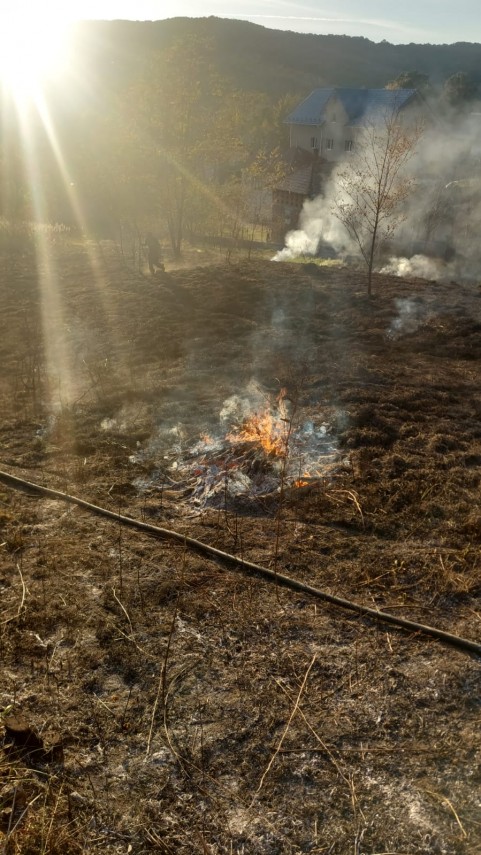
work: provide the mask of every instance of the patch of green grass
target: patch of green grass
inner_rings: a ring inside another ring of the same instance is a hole
[[[338,267],[343,265],[343,261],[339,259],[326,259],[314,257],[306,256],[301,256],[289,259],[286,259],[286,261],[294,264],[298,264],[302,265],[307,264],[314,264],[319,267]]]

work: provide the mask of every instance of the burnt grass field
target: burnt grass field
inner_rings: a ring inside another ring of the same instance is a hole
[[[181,538],[186,535],[340,597],[481,643],[481,290],[479,286],[375,276],[373,300],[367,300],[362,273],[350,268],[240,261],[174,269],[157,281],[125,264],[111,245],[58,248],[50,259],[4,258],[0,283],[0,470],[86,500],[105,509],[178,532],[180,541],[154,537],[51,496],[33,495],[0,481],[0,850],[7,855],[72,855],[76,853],[172,853],[384,855],[469,855],[481,851],[481,661],[476,655],[287,589],[196,553]],[[226,438],[259,413],[260,401],[286,433],[284,449],[274,455],[254,440]]]

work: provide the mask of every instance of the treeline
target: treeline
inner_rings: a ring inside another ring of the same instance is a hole
[[[91,64],[85,77],[60,81],[47,97],[48,111],[32,109],[28,121],[11,102],[9,111],[3,104],[3,137],[0,149],[1,182],[1,216],[9,221],[61,222],[92,235],[122,239],[127,246],[140,245],[141,237],[150,229],[170,243],[173,256],[180,256],[184,239],[205,236],[242,243],[266,238],[271,216],[270,189],[284,173],[281,143],[287,144],[287,130],[282,121],[294,104],[285,96],[273,104],[263,92],[240,90],[220,72],[211,40],[188,36],[161,50],[152,50],[131,78],[105,80]],[[88,49],[97,50],[99,44],[91,40]]]
[[[191,37],[207,39],[212,43],[214,60],[220,74],[233,82],[237,89],[262,92],[274,100],[288,93],[303,96],[313,88],[325,86],[361,86],[381,88],[404,72],[413,69],[426,75],[435,89],[440,88],[448,78],[460,71],[468,75],[478,86],[481,82],[481,44],[459,43],[448,45],[418,44],[394,45],[384,41],[377,43],[361,37],[304,34],[273,30],[249,22],[209,17],[205,18],[176,18],[155,22],[89,22],[79,25],[77,36],[78,52],[87,58],[85,66],[113,85],[121,86],[141,73],[151,53],[168,49],[175,43]]]
[[[77,25],[71,76],[60,78],[47,94],[48,111],[32,112],[28,120],[4,100],[0,148],[1,188],[1,216],[6,219],[62,222],[99,235],[135,237],[152,228],[170,241],[174,256],[180,254],[184,238],[202,235],[236,241],[264,239],[270,228],[270,190],[289,168],[281,153],[288,145],[288,130],[283,120],[299,99],[317,86],[414,86],[446,109],[470,109],[477,95],[481,63],[481,45],[432,46],[376,44],[361,38],[305,35],[268,30],[250,23],[213,18],[179,19],[158,22],[90,22]]]

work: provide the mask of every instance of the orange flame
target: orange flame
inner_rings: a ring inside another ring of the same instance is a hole
[[[322,476],[318,469],[313,472],[306,471],[299,475],[299,477],[293,482],[293,486],[297,488],[310,486],[318,482],[318,481]]]
[[[308,474],[310,473],[306,473],[298,479],[294,481],[293,486],[296,488],[308,486],[312,483],[312,477]]]
[[[267,406],[261,413],[257,413],[244,420],[239,430],[230,432],[226,437],[230,442],[247,442],[258,443],[267,454],[281,456],[286,454],[287,427],[286,410],[284,399],[287,391],[282,389],[277,399],[277,414],[273,415]]]

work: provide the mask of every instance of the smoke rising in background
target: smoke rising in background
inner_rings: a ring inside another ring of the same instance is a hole
[[[422,255],[416,254],[410,258],[393,256],[389,260],[379,271],[384,274],[393,275],[408,278],[422,278],[430,280],[439,281],[447,275],[447,270],[449,266],[440,259],[432,258]]]
[[[403,298],[394,300],[396,309],[398,314],[392,321],[388,331],[388,337],[394,339],[406,334],[414,333],[422,324],[429,320],[431,316],[428,312],[426,306],[421,302],[415,299]]]
[[[332,212],[333,204],[337,191],[335,181],[329,181],[326,186],[324,194],[318,196],[312,200],[306,200],[302,209],[299,222],[299,229],[288,232],[285,238],[285,248],[278,252],[274,258],[275,261],[286,261],[304,255],[313,256],[317,254],[320,242],[331,247],[341,256],[350,253],[355,253],[357,248],[351,240],[346,230]]]
[[[416,183],[402,210],[405,220],[398,228],[378,267],[384,272],[406,277],[416,276],[442,281],[470,281],[479,279],[481,264],[481,244],[479,240],[481,221],[481,114],[471,114],[462,118],[454,116],[449,119],[440,120],[423,134],[413,157],[408,163],[407,172],[414,177]],[[333,212],[339,192],[334,173],[332,178],[326,182],[321,195],[304,203],[297,229],[286,234],[284,247],[273,259],[277,261],[285,261],[296,257],[322,255],[322,246],[330,247],[341,261],[351,256],[360,258],[359,250]]]

